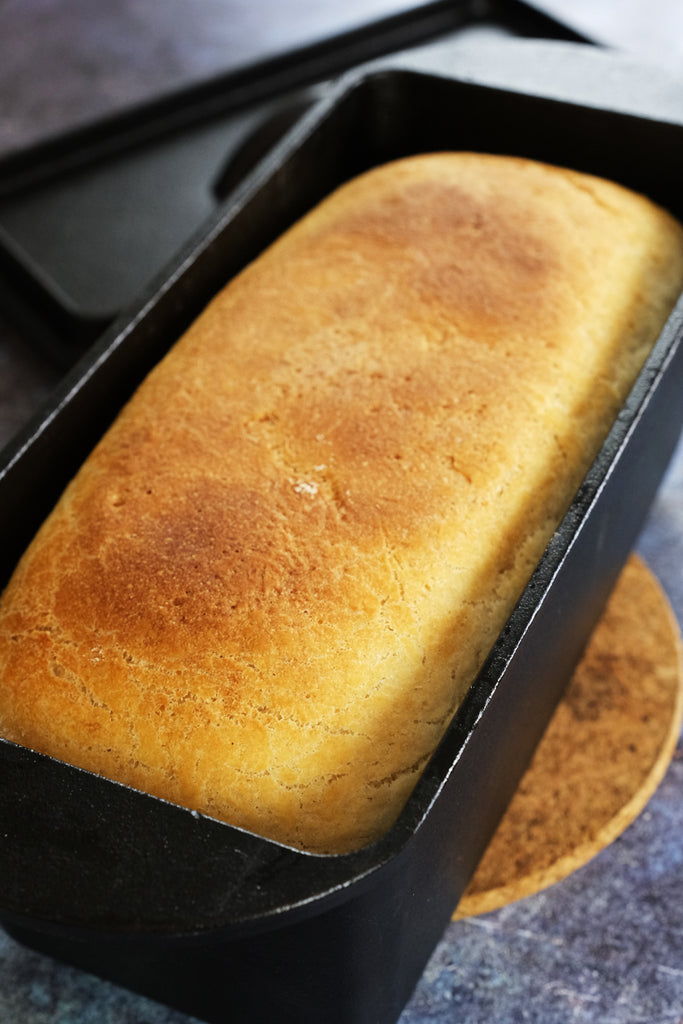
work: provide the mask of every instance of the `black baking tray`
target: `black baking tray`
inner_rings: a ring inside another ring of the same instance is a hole
[[[25,337],[55,364],[68,367],[130,303],[203,222],[212,215],[244,173],[318,97],[332,77],[366,61],[456,35],[476,25],[512,35],[575,40],[580,36],[523,0],[418,0],[398,13],[283,52],[227,68],[223,74],[168,93],[0,159],[0,307],[17,322]],[[277,24],[270,33],[277,39]]]
[[[394,827],[380,841],[351,854],[328,856],[304,854],[3,741],[0,745],[0,921],[15,939],[210,1022],[279,1020],[287,1024],[391,1024],[397,1019],[471,876],[535,748],[636,537],[682,428],[683,304],[679,303],[594,463],[498,640]],[[369,167],[406,154],[444,149],[468,149],[524,155],[607,176],[646,193],[683,217],[683,127],[403,69],[399,67],[347,76],[277,145],[149,289],[135,310],[112,326],[68,374],[46,409],[3,454],[0,469],[0,581],[3,585],[24,546],[83,457],[132,390],[222,283],[336,185]]]

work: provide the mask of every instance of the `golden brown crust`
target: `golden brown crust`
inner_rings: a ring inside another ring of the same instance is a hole
[[[442,154],[403,161],[356,179],[298,224],[219,295],[137,393],[71,485],[24,559],[4,597],[0,623],[0,727],[12,739],[294,846],[327,853],[352,849],[380,835],[394,820],[558,522],[683,284],[682,231],[667,215],[617,186],[529,162],[467,154]]]

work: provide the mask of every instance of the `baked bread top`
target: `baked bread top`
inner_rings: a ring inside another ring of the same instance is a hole
[[[12,740],[292,846],[322,853],[346,852],[379,837],[394,821],[499,632],[598,449],[683,286],[683,231],[670,216],[645,199],[610,182],[520,159],[464,153],[414,157],[373,170],[345,186],[305,217],[222,291],[143,384],[83,466],[21,561],[0,606],[0,731]]]

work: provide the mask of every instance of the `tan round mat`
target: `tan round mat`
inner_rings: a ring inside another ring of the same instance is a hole
[[[663,591],[647,567],[635,556],[631,556],[564,696],[509,807],[453,917],[457,919],[484,913],[546,888],[580,867],[616,838],[639,814],[663,777],[675,749],[683,715],[682,653],[680,631]]]

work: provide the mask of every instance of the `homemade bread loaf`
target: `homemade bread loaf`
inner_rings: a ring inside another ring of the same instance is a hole
[[[323,853],[348,851],[379,837],[393,823],[505,621],[612,423],[683,285],[683,231],[666,212],[615,184],[521,159],[461,153],[420,156],[375,169],[345,186],[295,226],[223,290],[143,384],[81,469],[23,558],[3,596],[0,625],[0,731],[14,741],[295,847]]]

